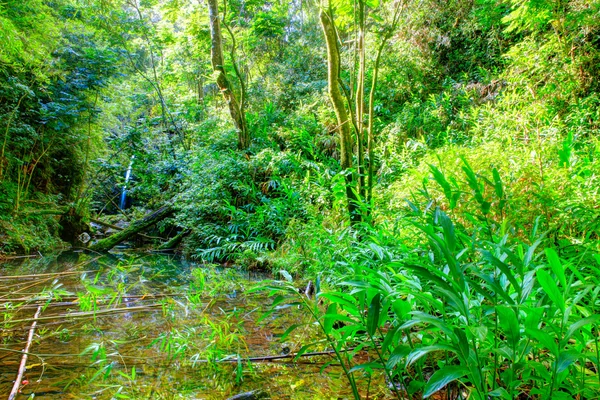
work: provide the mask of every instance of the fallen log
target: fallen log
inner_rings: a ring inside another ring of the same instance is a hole
[[[177,248],[177,247],[181,242],[184,238],[186,236],[192,231],[189,230],[184,230],[169,240],[165,243],[158,247],[158,250],[161,251],[173,250]]]
[[[90,218],[90,222],[91,222],[113,229],[117,231],[122,231],[127,228],[125,228],[99,220],[98,219]],[[153,240],[159,239],[160,240],[165,240],[162,238],[149,236],[141,233],[137,233],[136,235],[146,239]]]
[[[90,245],[90,250],[101,252],[106,252],[108,251],[118,244],[130,238],[167,217],[174,211],[172,205],[167,205],[141,219],[133,222],[130,226],[104,239],[100,240],[91,246]]]

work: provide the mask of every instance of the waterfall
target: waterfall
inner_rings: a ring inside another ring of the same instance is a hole
[[[132,168],[134,159],[136,157],[132,154],[131,159],[128,168],[125,175],[125,182],[122,190],[119,207],[124,210],[126,199],[127,185],[130,178]]]

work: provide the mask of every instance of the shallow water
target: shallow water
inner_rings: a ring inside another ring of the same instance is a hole
[[[24,259],[0,263],[0,309],[4,313],[0,351],[0,394],[9,393],[15,379],[29,329],[38,306],[42,306],[30,352],[25,379],[28,383],[17,398],[68,399],[142,398],[147,399],[222,399],[240,393],[260,388],[275,399],[350,398],[351,392],[335,365],[320,369],[332,359],[327,356],[304,358],[293,364],[290,359],[244,362],[245,358],[280,355],[314,340],[317,329],[310,324],[298,330],[283,345],[278,339],[290,324],[301,322],[303,317],[298,310],[291,308],[256,323],[272,301],[264,294],[251,294],[247,290],[269,276],[197,264],[175,257],[151,254],[113,254],[100,257],[72,252],[53,257]],[[387,398],[387,390],[381,384],[372,386],[369,398]],[[213,362],[228,358],[234,361]]]

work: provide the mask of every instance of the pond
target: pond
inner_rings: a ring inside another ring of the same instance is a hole
[[[70,252],[52,257],[29,258],[0,262],[0,309],[3,313],[0,352],[0,393],[9,394],[17,375],[32,325],[36,324],[28,353],[27,366],[17,398],[56,399],[76,398],[81,399],[139,398],[150,399],[224,399],[242,393],[258,390],[274,399],[352,398],[352,394],[331,354],[293,359],[285,354],[296,352],[303,345],[316,341],[318,330],[299,310],[289,306],[259,321],[273,300],[263,292],[248,291],[269,275],[189,262],[175,256],[127,253],[98,256],[81,252]],[[384,382],[372,381],[368,398],[387,398],[389,393]],[[295,330],[283,343],[280,339],[289,326],[300,321],[308,322],[304,328]],[[310,350],[326,350],[324,345]]]

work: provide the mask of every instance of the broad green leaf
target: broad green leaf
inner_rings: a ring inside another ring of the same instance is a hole
[[[392,370],[398,363],[410,353],[411,349],[409,345],[403,344],[399,344],[393,351],[389,357],[386,366],[387,370]]]
[[[442,188],[446,197],[449,202],[450,209],[454,209],[456,207],[457,199],[453,194],[452,188],[442,172],[436,167],[432,164],[428,164],[433,175],[434,179]]]
[[[494,187],[496,195],[501,200],[504,196],[504,187],[499,173],[497,169],[493,167],[492,172],[494,180]]]
[[[406,316],[411,310],[411,306],[409,302],[401,299],[396,299],[392,304],[392,309],[398,318],[399,320],[403,320]]]
[[[516,292],[520,295],[522,290],[521,286],[512,272],[511,268],[506,264],[502,261],[496,257],[489,251],[483,250],[481,252],[484,258],[488,261],[494,266],[498,268],[506,277],[513,287]]]
[[[448,384],[464,376],[469,372],[467,368],[460,366],[445,366],[433,374],[425,386],[424,391],[423,398],[427,398],[433,394],[440,390]]]
[[[493,397],[498,397],[505,400],[512,400],[512,398],[508,392],[503,388],[498,388],[494,390],[489,392],[488,391],[488,396]]]
[[[386,332],[384,340],[381,345],[381,353],[386,354],[393,341],[396,334],[400,329],[400,328],[401,327],[397,326],[390,329]]]
[[[538,245],[541,243],[542,239],[541,238],[536,241],[530,246],[528,248],[523,258],[523,265],[525,266],[529,266],[534,257],[535,251]]]
[[[579,352],[574,350],[568,350],[560,353],[557,362],[556,360],[557,366],[557,373],[561,373],[565,370],[580,357],[583,355]]]
[[[544,291],[556,306],[563,312],[565,311],[565,304],[563,296],[558,287],[554,279],[550,275],[547,271],[541,269],[536,272],[537,279]]]
[[[440,224],[442,227],[446,243],[450,252],[454,252],[456,245],[456,237],[453,224],[450,218],[443,212],[439,211],[438,213]]]
[[[518,320],[515,311],[511,308],[504,306],[497,306],[496,311],[500,325],[505,333],[510,344],[514,347],[518,342],[520,338],[520,330]]]
[[[550,248],[546,248],[545,251],[548,261],[552,270],[557,277],[559,281],[563,288],[566,288],[566,279],[564,269],[561,263],[558,255],[554,249]]]
[[[464,363],[468,363],[470,359],[470,355],[469,342],[466,333],[462,330],[457,327],[455,327],[453,331],[456,337],[457,352],[458,356],[462,359]]]
[[[353,315],[354,315],[353,310],[357,310],[356,298],[345,293],[339,292],[328,292],[326,293],[322,293],[320,297],[325,298],[329,300],[333,303],[336,303],[345,309]]]
[[[371,337],[373,336],[378,328],[380,315],[381,305],[381,294],[377,293],[373,298],[370,304],[367,317],[367,331]]]
[[[572,335],[584,326],[589,324],[594,323],[600,320],[600,314],[596,314],[594,315],[580,320],[576,322],[569,327],[568,331],[563,340],[564,341],[568,341],[568,339],[570,339]]]
[[[545,349],[550,350],[551,354],[558,355],[558,346],[554,338],[546,332],[539,329],[527,328],[525,332],[531,338],[538,341]]]
[[[323,323],[324,331],[327,334],[331,333],[332,328],[335,321],[336,321],[337,311],[337,304],[335,303],[330,303],[325,314]]]
[[[409,366],[424,356],[431,352],[436,351],[448,351],[455,352],[455,350],[452,346],[441,344],[435,344],[437,345],[424,346],[416,349],[411,352],[407,357],[406,365]]]

